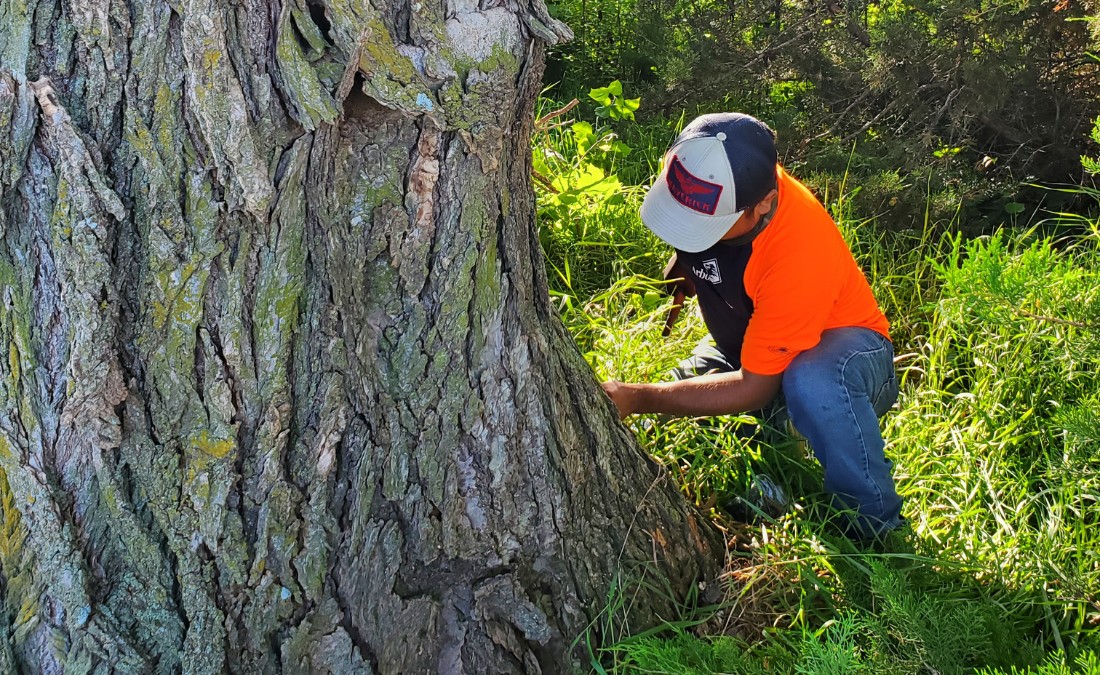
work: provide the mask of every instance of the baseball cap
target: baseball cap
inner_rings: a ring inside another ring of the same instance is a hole
[[[716,243],[738,220],[747,208],[755,207],[776,185],[777,153],[772,129],[752,116],[738,113],[718,113],[700,116],[685,127],[666,154],[662,171],[646,195],[640,211],[643,223],[660,238],[675,248],[688,252],[703,251]]]

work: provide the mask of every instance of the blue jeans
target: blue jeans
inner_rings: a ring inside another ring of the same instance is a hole
[[[872,537],[884,534],[904,522],[900,513],[901,499],[895,490],[891,462],[884,457],[884,442],[877,421],[894,403],[899,392],[893,365],[893,347],[890,341],[876,332],[866,328],[839,328],[825,331],[819,345],[795,357],[783,374],[782,389],[789,415],[795,427],[808,441],[824,470],[824,487],[842,506],[852,510],[856,536]],[[672,373],[679,379],[715,370],[724,371],[736,370],[733,363],[705,340]]]

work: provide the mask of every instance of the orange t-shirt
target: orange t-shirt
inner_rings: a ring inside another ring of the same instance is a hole
[[[819,344],[823,330],[842,327],[867,327],[889,338],[889,323],[878,306],[867,281],[828,212],[805,186],[778,168],[778,208],[766,227],[750,243],[721,242],[701,253],[677,252],[681,267],[692,272],[703,314],[718,347],[737,366],[761,375],[781,374],[798,354]]]

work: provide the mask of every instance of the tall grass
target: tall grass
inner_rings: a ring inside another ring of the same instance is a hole
[[[959,224],[930,221],[916,231],[894,232],[853,211],[843,189],[824,195],[892,323],[902,392],[899,402],[882,423],[911,530],[875,551],[857,549],[834,528],[835,515],[821,491],[820,470],[806,445],[782,427],[742,416],[702,420],[644,417],[628,419],[641,444],[679,479],[683,492],[731,534],[731,562],[726,573],[727,601],[718,612],[696,618],[701,627],[669,626],[665,633],[591,646],[599,668],[625,673],[1023,673],[1100,672],[1100,419],[1100,239],[1096,220],[1057,213],[1039,229],[1011,230],[972,241],[953,234]],[[660,336],[670,303],[657,275],[669,252],[637,220],[641,188],[653,173],[679,119],[624,134],[654,145],[610,150],[619,137],[606,119],[577,135],[567,122],[536,135],[536,165],[552,183],[540,192],[541,229],[552,285],[562,314],[599,378],[659,381],[706,331],[690,305],[668,339]],[[791,512],[777,519],[735,507],[757,473],[768,473],[795,497]],[[577,181],[587,163],[615,189],[587,192]]]

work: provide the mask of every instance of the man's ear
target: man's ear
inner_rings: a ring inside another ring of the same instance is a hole
[[[778,193],[776,189],[773,189],[760,201],[754,209],[757,217],[763,217],[772,211],[775,207],[777,201]]]

